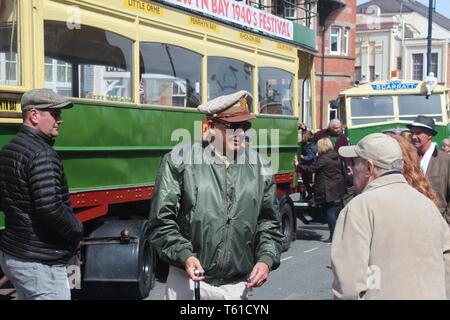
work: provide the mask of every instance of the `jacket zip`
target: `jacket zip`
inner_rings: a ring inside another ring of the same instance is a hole
[[[224,165],[225,171],[225,210],[227,218],[227,220],[224,227],[224,252],[222,256],[219,266],[220,273],[224,272],[224,268],[229,249],[230,242],[231,224],[231,218],[229,215],[228,204],[227,195],[228,197],[227,180],[227,169],[226,165]]]

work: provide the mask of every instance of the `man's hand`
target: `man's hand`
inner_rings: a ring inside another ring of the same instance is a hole
[[[256,263],[249,277],[250,281],[246,285],[247,288],[258,287],[262,286],[266,281],[268,277],[270,271],[269,266],[265,263],[261,262],[257,262],[259,263]]]
[[[203,281],[204,279],[204,270],[201,265],[200,261],[196,258],[196,257],[192,256],[185,261],[185,270],[189,278],[193,280],[194,281]],[[199,276],[196,276],[194,272],[195,270],[199,270],[200,271]]]

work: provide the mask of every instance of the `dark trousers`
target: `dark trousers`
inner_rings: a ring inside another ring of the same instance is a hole
[[[313,182],[313,173],[300,170],[301,174],[305,188],[309,196],[311,197],[314,191],[313,186],[312,188]]]
[[[326,216],[329,229],[331,234],[334,232],[335,227],[339,210],[341,206],[340,203],[336,202],[327,202],[322,205],[322,214]]]

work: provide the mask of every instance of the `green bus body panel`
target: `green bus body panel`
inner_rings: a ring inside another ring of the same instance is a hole
[[[62,160],[71,192],[132,187],[154,184],[162,156],[178,144],[188,143],[192,141],[201,139],[201,123],[205,116],[194,109],[174,108],[151,108],[115,106],[76,102],[74,108],[63,110],[63,123],[60,128],[60,133],[54,146],[60,155]],[[276,146],[279,152],[279,163],[277,172],[293,172],[292,160],[297,148],[297,121],[295,117],[261,115],[256,119],[252,121],[253,127],[261,135],[260,129],[266,129],[269,137],[262,139],[258,137],[258,142],[263,142],[261,146],[271,145],[270,134],[271,129],[279,129],[279,141]],[[18,125],[1,125],[1,146],[12,138],[18,130]],[[183,133],[190,138],[186,141],[179,137]],[[178,133],[178,138],[172,141],[172,133]],[[268,158],[272,156],[268,151]]]
[[[201,122],[204,118],[203,114],[191,109],[172,109],[100,106],[76,104],[74,108],[63,111],[64,122],[60,130],[60,136],[56,139],[55,148],[61,155],[71,191],[118,188],[154,184],[162,156],[178,144],[182,144],[201,140]],[[279,129],[280,161],[279,172],[292,172],[292,157],[295,152],[296,145],[296,118],[291,118],[263,117],[253,120],[253,129],[268,129],[270,134],[270,129]],[[271,144],[270,138],[267,143]]]
[[[386,130],[397,128],[401,128],[408,129],[405,123],[390,123],[385,125],[376,125],[368,127],[360,128],[356,128],[350,129],[346,132],[350,140],[351,144],[356,144],[364,137],[369,134],[374,133],[379,133]],[[449,130],[447,126],[439,125],[435,125],[435,130],[439,133],[431,139],[432,141],[437,143],[441,148],[443,139],[449,137]]]

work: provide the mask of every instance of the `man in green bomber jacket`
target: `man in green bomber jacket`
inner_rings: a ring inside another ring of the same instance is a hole
[[[193,298],[194,281],[201,281],[201,299],[247,299],[248,289],[261,286],[267,280],[269,272],[277,268],[280,263],[282,239],[275,184],[272,170],[268,161],[260,155],[244,141],[245,133],[251,126],[250,120],[256,117],[249,113],[248,107],[252,102],[252,95],[246,91],[240,91],[233,94],[219,97],[199,106],[199,110],[206,114],[209,128],[208,141],[178,146],[163,158],[156,182],[150,217],[151,233],[150,237],[152,245],[157,249],[161,258],[169,262],[170,266],[166,286],[166,299],[188,300]],[[193,272],[199,270],[198,276]]]

